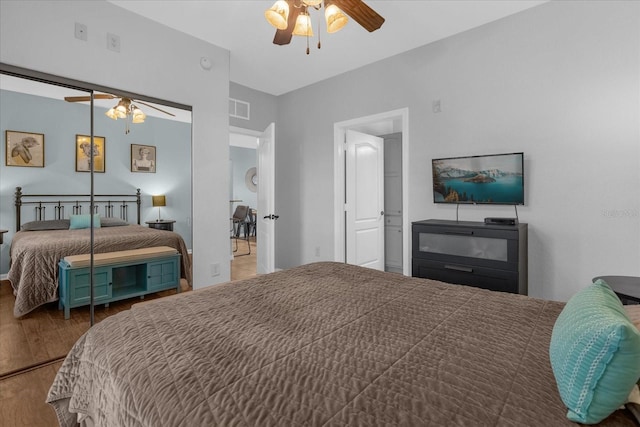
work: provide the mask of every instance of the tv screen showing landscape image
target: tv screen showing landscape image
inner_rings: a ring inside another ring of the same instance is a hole
[[[495,204],[503,204],[524,205],[524,182],[523,153],[489,155],[436,159],[432,159],[433,193],[435,203]]]

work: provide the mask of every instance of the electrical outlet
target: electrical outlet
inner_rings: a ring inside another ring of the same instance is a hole
[[[75,38],[79,39],[80,40],[87,41],[87,26],[83,24],[75,22]]]
[[[211,264],[211,275],[212,277],[219,276],[220,274],[220,264],[218,263],[215,263]]]
[[[439,100],[434,100],[432,104],[433,112],[436,113],[440,113],[441,111],[441,101]]]
[[[120,52],[120,37],[117,35],[109,33],[107,33],[107,49],[108,49],[115,52]]]

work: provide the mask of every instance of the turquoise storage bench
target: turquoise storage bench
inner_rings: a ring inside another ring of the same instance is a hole
[[[111,302],[134,297],[142,297],[147,294],[170,289],[175,289],[180,293],[180,255],[175,248],[164,246],[94,254],[94,304],[107,304]],[[59,310],[64,309],[65,319],[70,319],[70,308],[89,305],[90,295],[90,254],[84,254],[64,257],[59,263]]]

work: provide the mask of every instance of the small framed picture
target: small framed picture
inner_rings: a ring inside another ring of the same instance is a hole
[[[105,149],[106,142],[105,137],[97,136],[94,135],[94,141],[93,156],[91,156],[91,137],[87,135],[76,135],[76,148],[75,152],[76,162],[76,172],[90,172],[92,160],[94,163],[94,172],[101,173],[105,173]]]
[[[139,172],[156,173],[156,147],[147,145],[131,144],[131,172]]]
[[[44,154],[44,134],[6,130],[5,134],[6,144],[6,166],[44,167],[45,163]]]

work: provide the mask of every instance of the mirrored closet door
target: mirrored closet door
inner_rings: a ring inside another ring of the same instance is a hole
[[[2,137],[0,168],[0,229],[6,230],[0,252],[0,377],[64,357],[75,341],[90,327],[92,314],[96,323],[140,301],[141,295],[106,304],[100,302],[103,292],[94,266],[94,309],[88,305],[91,287],[79,285],[71,290],[72,309],[60,310],[58,301],[61,235],[78,229],[75,255],[109,251],[81,228],[88,225],[91,230],[91,210],[100,217],[98,224],[115,226],[120,221],[140,227],[178,234],[182,240],[181,246],[189,262],[180,264],[178,269],[190,268],[189,249],[192,245],[191,214],[191,113],[189,107],[69,80],[0,64],[0,130]],[[112,272],[122,284],[138,286],[137,269]],[[163,297],[177,291],[164,290],[143,295],[145,299]],[[180,280],[182,289],[189,289],[190,272]],[[77,224],[85,217],[89,224]],[[163,196],[160,204],[154,196]]]

